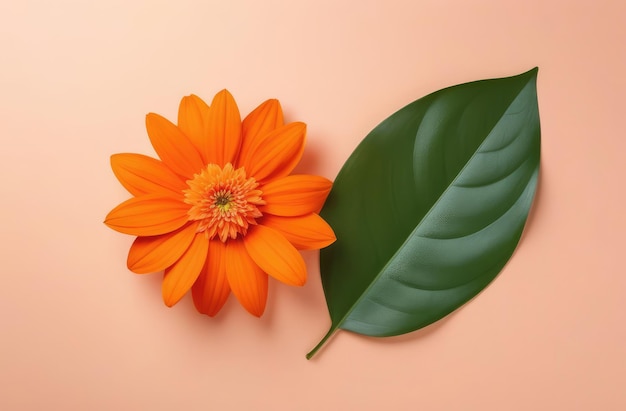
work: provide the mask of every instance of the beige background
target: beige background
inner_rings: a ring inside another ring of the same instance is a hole
[[[624,99],[626,88],[626,7],[624,1],[408,1],[128,1],[42,1],[1,2],[0,8],[0,163],[2,222],[0,309],[0,410],[62,409],[229,410],[621,410],[626,409],[626,280],[623,264],[626,225]],[[121,151],[154,155],[144,129],[144,115],[152,110],[174,120],[180,97],[194,92],[208,99],[221,88],[230,88],[245,114],[265,98],[279,97],[289,120],[309,123],[308,144],[300,170],[333,178],[359,141],[380,121],[405,104],[437,89],[467,81],[517,74],[539,65],[538,89],[543,141],[540,192],[521,245],[502,273],[484,293],[444,321],[413,334],[382,340],[340,332],[313,362],[303,356],[323,336],[329,324],[315,252],[305,254],[311,279],[303,289],[289,288],[272,281],[267,312],[261,320],[248,316],[232,297],[217,319],[196,315],[189,297],[170,310],[160,300],[160,275],[138,276],[127,271],[124,260],[132,238],[109,230],[102,223],[105,213],[128,196],[109,169],[109,155]]]

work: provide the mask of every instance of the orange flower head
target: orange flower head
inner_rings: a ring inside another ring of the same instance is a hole
[[[336,240],[333,231],[318,214],[331,187],[331,182],[322,177],[306,175],[290,175],[302,156],[306,126],[299,122],[284,124],[282,110],[277,100],[267,100],[241,121],[236,103],[228,91],[224,90],[215,96],[210,107],[196,95],[184,97],[180,103],[177,125],[152,112],[145,118],[148,135],[159,159],[137,154],[116,154],[111,157],[111,165],[117,178],[133,197],[114,208],[104,222],[115,231],[137,236],[130,249],[127,263],[130,270],[138,274],[165,271],[162,292],[165,305],[173,306],[191,289],[194,304],[199,312],[212,316],[219,312],[231,292],[250,313],[260,316],[265,309],[269,276],[289,285],[303,285],[306,279],[306,267],[298,250],[323,248]]]
[[[228,238],[236,239],[238,234],[245,235],[250,224],[256,224],[256,218],[263,217],[257,206],[266,204],[261,198],[262,191],[256,189],[259,184],[252,178],[247,178],[243,167],[236,170],[228,162],[223,170],[217,164],[210,164],[191,180],[187,181],[190,189],[184,190],[185,198],[184,202],[192,206],[188,212],[190,220],[200,221],[196,232],[205,232],[210,240],[217,235],[222,242],[226,242]]]

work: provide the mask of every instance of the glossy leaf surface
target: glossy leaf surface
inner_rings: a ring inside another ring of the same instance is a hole
[[[519,241],[536,189],[540,156],[540,132],[536,90],[537,68],[518,76],[467,83],[441,90],[416,101],[398,111],[374,129],[355,150],[338,175],[321,215],[329,222],[337,236],[337,242],[320,252],[320,267],[323,286],[332,323],[330,331],[307,357],[311,357],[337,328],[372,336],[388,336],[402,334],[421,328],[442,318],[472,298],[491,282],[510,258]]]

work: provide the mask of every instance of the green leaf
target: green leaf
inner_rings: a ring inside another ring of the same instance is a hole
[[[323,286],[332,323],[329,332],[307,357],[311,357],[338,328],[371,336],[391,336],[417,330],[446,316],[476,295],[493,280],[510,258],[519,241],[536,189],[540,156],[540,131],[536,90],[537,68],[518,76],[473,82],[443,89],[407,105],[380,124],[359,145],[341,170],[321,214],[333,228],[337,237],[337,242],[320,252],[320,267]]]

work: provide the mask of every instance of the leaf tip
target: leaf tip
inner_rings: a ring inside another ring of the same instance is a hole
[[[528,76],[532,78],[536,78],[538,74],[539,67],[537,66],[534,67],[521,75],[526,76]]]

